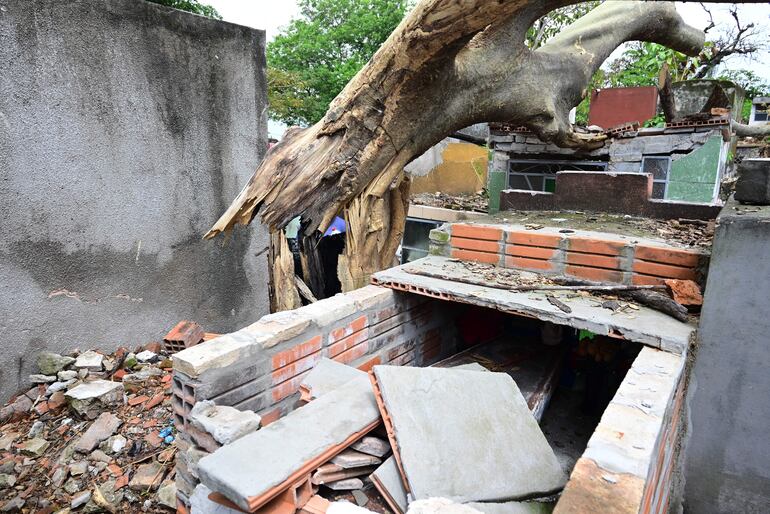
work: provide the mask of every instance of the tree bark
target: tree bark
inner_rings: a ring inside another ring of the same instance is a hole
[[[577,2],[566,0],[463,0],[423,0],[412,10],[373,57],[336,98],[323,119],[308,129],[290,128],[282,142],[270,150],[250,181],[205,237],[211,238],[237,224],[248,224],[258,212],[271,231],[283,227],[296,215],[302,215],[306,230],[323,229],[361,194],[382,200],[407,164],[451,132],[480,121],[509,121],[531,128],[541,139],[567,148],[595,148],[604,136],[586,136],[573,132],[567,114],[586,94],[591,76],[618,45],[631,39],[657,42],[691,55],[697,54],[704,42],[703,33],[683,23],[672,3],[626,2],[605,2],[533,52],[524,45],[526,31],[538,18],[557,7]]]
[[[658,89],[661,106],[666,122],[670,123],[674,121],[675,113],[676,115],[675,99],[672,87],[672,80],[669,67],[667,63],[664,63],[660,71],[658,78]]]
[[[748,125],[736,122],[734,119],[731,123],[731,127],[738,137],[745,137],[764,138],[770,136],[770,124],[760,125]]]

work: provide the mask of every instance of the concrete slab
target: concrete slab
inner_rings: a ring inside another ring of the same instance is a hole
[[[368,376],[362,376],[352,380],[312,402],[299,408],[258,431],[245,436],[200,460],[198,470],[202,483],[213,490],[219,492],[244,510],[253,511],[282,492],[282,488],[304,477],[364,435],[380,422],[380,415]]]
[[[330,359],[323,357],[306,376],[302,381],[300,386],[303,391],[303,399],[309,401],[319,397],[335,389],[349,381],[357,377],[366,376],[365,372]]]
[[[466,303],[531,317],[561,325],[566,325],[600,334],[619,337],[674,353],[681,354],[686,350],[690,336],[696,327],[678,321],[667,315],[643,306],[631,314],[619,314],[597,305],[597,299],[591,296],[572,298],[553,291],[547,291],[552,296],[556,296],[571,308],[571,313],[565,313],[547,301],[545,292],[515,292],[455,281],[451,279],[475,278],[456,260],[435,256],[429,256],[413,262],[376,273],[371,278],[379,285],[435,298]],[[404,269],[415,269],[445,275],[447,279],[440,279],[409,273]]]
[[[390,452],[390,444],[385,440],[371,436],[367,436],[352,444],[350,448],[357,451],[370,455],[381,458]]]
[[[554,503],[534,502],[505,502],[503,503],[468,503],[466,505],[484,514],[549,514],[553,511]]]
[[[356,468],[368,466],[379,465],[382,461],[377,457],[360,452],[351,449],[347,449],[331,459],[330,462],[343,468],[343,469]]]
[[[375,486],[391,508],[397,514],[404,514],[408,507],[408,501],[406,489],[404,487],[401,476],[396,463],[395,457],[391,456],[379,467],[372,473],[370,477]]]
[[[417,500],[441,496],[457,502],[512,500],[555,492],[564,486],[566,477],[514,381],[505,373],[483,373],[454,369],[375,366],[373,370],[385,420],[396,459],[405,481],[406,490]]]

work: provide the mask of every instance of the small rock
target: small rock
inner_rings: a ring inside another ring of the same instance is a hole
[[[38,457],[43,454],[50,444],[47,440],[37,437],[26,442],[21,448],[21,452],[22,454],[34,457]]]
[[[15,466],[16,464],[14,460],[9,460],[0,465],[0,473],[7,474],[13,474],[15,470]]]
[[[66,382],[72,380],[78,379],[78,372],[75,370],[65,370],[57,373],[57,378],[61,381]]]
[[[0,409],[0,423],[4,423],[8,421],[14,421],[23,417],[33,407],[33,401],[29,399],[25,394],[17,398],[14,402]]]
[[[110,453],[117,454],[123,451],[127,444],[127,440],[123,435],[118,434],[109,438],[100,445],[100,449],[105,452]]]
[[[20,511],[25,504],[25,500],[19,495],[18,495],[4,504],[0,509],[3,512],[7,512]]]
[[[261,419],[259,415],[249,410],[242,411],[229,406],[217,406],[211,401],[201,401],[196,403],[189,415],[189,419],[194,427],[208,433],[218,442],[223,445],[229,444],[241,437],[259,429]]]
[[[118,506],[123,499],[123,494],[115,489],[115,480],[110,480],[99,486],[93,488],[92,502],[98,507],[114,514],[117,510]]]
[[[72,476],[79,476],[85,474],[88,470],[88,464],[85,460],[72,463],[69,467],[69,471]]]
[[[89,456],[89,459],[93,461],[107,463],[109,464],[112,460],[112,458],[102,451],[97,449],[92,452]]]
[[[80,482],[71,477],[63,486],[64,490],[69,494],[73,494],[80,490]]]
[[[51,479],[52,485],[57,489],[61,487],[68,476],[69,468],[62,466],[55,469]]]
[[[8,432],[0,438],[0,450],[4,451],[8,451],[12,446],[13,442],[21,435],[16,432]]]
[[[136,355],[136,359],[140,362],[144,363],[147,362],[153,362],[157,358],[157,354],[148,350],[146,350],[141,352]]]
[[[363,491],[359,490],[353,490],[352,494],[358,506],[363,507],[369,502],[369,498]]]
[[[42,421],[35,421],[30,429],[28,433],[28,438],[32,439],[36,437],[44,431],[45,425]]]
[[[80,414],[90,419],[94,419],[98,413],[114,405],[121,404],[123,400],[123,385],[120,383],[101,380],[81,384],[68,391],[65,395],[68,399],[71,408]]]
[[[15,475],[10,474],[6,474],[2,473],[4,474],[0,474],[0,490],[6,487],[13,487],[15,484],[17,479]]]
[[[122,423],[120,419],[110,412],[103,412],[94,422],[80,439],[75,447],[76,451],[83,453],[89,453],[103,441],[112,436]]]
[[[89,374],[89,370],[84,368],[79,370],[78,371],[78,378],[81,379],[85,379]]]
[[[333,490],[357,490],[363,488],[363,483],[361,479],[357,478],[350,478],[323,484]]]
[[[37,362],[38,368],[41,373],[45,375],[55,375],[66,368],[66,367],[75,362],[74,358],[50,352],[42,352],[38,355]]]
[[[89,350],[78,356],[74,363],[74,367],[80,369],[87,369],[89,372],[92,371],[98,372],[102,370],[102,364],[104,356],[92,350]]]
[[[123,367],[129,369],[133,369],[138,363],[138,361],[136,356],[137,355],[132,352],[132,353],[127,354],[123,364]]]
[[[366,436],[361,439],[350,446],[351,449],[370,455],[381,458],[385,456],[391,449],[388,442],[379,438],[371,436]]]
[[[115,359],[105,357],[102,362],[103,367],[106,372],[112,372],[116,367],[116,363]]]
[[[166,480],[158,490],[157,497],[157,501],[162,505],[174,510],[176,509],[176,501],[177,489],[174,481]]]
[[[154,490],[159,487],[162,477],[162,465],[156,462],[151,462],[151,463],[140,465],[136,470],[129,483],[129,488],[136,491],[143,492],[149,489]]]
[[[71,509],[76,509],[86,504],[91,499],[92,493],[89,491],[84,491],[72,497],[71,504]]]
[[[33,374],[28,376],[31,383],[36,384],[42,384],[55,382],[58,378],[54,375],[48,376],[50,375]]]
[[[164,359],[158,363],[158,367],[162,368],[167,369],[173,368],[173,360],[170,358],[166,358]]]
[[[71,380],[69,381],[60,381],[50,384],[46,390],[46,396],[50,396],[55,393],[66,390],[69,386],[75,383],[75,380]]]

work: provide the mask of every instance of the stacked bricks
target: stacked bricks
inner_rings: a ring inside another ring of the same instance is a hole
[[[556,506],[554,514],[594,512],[607,512],[610,505],[612,513],[668,513],[674,464],[681,431],[679,426],[684,388],[684,364],[686,357],[645,347],[636,359],[589,441],[587,449],[578,461]]]
[[[570,233],[561,233],[556,229],[529,230],[519,226],[494,226],[478,224],[454,224],[450,226],[451,235],[449,256],[463,260],[485,263],[508,268],[517,268],[539,272],[566,275],[589,281],[644,285],[664,285],[664,280],[669,278],[703,281],[708,259],[707,254],[699,250],[678,248],[662,243],[597,232],[577,231]]]
[[[217,404],[252,410],[261,414],[263,425],[267,425],[299,406],[299,385],[307,374],[323,356],[367,371],[377,364],[414,365],[428,365],[455,352],[457,341],[453,326],[437,301],[415,295],[405,294],[377,286],[368,286],[352,292],[338,295],[295,310],[269,315],[243,329],[199,344],[173,355],[174,371],[172,383],[172,403],[181,446],[200,449],[201,443],[188,419],[193,406],[197,401],[212,400]],[[183,459],[178,459],[180,501],[186,505],[196,480]]]

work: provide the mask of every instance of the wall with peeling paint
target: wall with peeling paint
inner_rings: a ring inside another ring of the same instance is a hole
[[[25,386],[37,352],[43,349],[65,352],[73,349],[131,347],[160,338],[180,319],[195,319],[209,331],[230,332],[267,313],[266,233],[257,225],[236,232],[226,245],[200,239],[248,179],[266,149],[266,117],[264,32],[201,17],[135,0],[37,0],[33,2],[2,2],[0,17],[0,251],[0,401]]]

